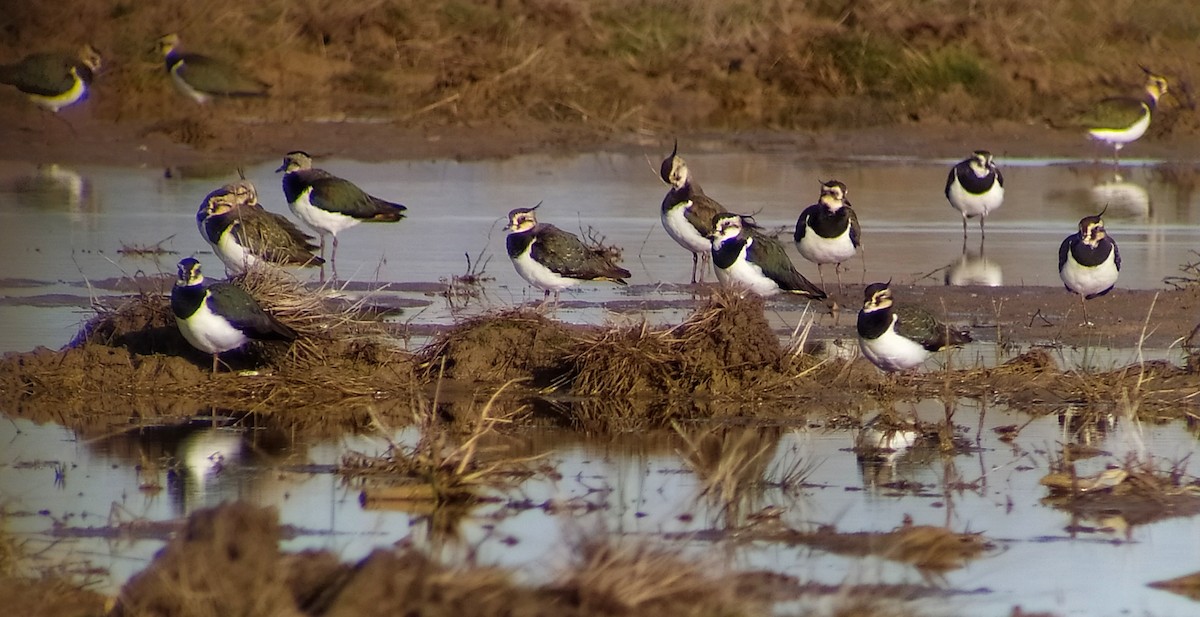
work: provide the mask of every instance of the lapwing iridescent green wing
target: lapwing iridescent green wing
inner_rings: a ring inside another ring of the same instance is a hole
[[[59,53],[42,53],[30,55],[13,64],[0,65],[0,83],[11,85],[27,95],[33,102],[53,112],[85,99],[90,85],[102,62],[101,54],[92,46],[84,45],[77,54]]]
[[[1124,146],[1142,137],[1150,125],[1152,114],[1156,111],[1159,100],[1168,92],[1168,83],[1166,78],[1142,67],[1146,75],[1146,81],[1141,95],[1137,97],[1118,96],[1102,100],[1081,119],[1082,124],[1088,128],[1087,132],[1090,138],[1111,145],[1114,152],[1114,163],[1119,165],[1119,153]]]
[[[506,245],[507,252],[518,274],[530,284],[544,292],[544,301],[553,291],[556,303],[560,291],[584,281],[608,281],[624,285],[631,272],[616,265],[610,257],[602,251],[584,244],[576,235],[562,230],[550,224],[537,222],[535,211],[540,205],[529,208],[518,208],[509,212],[508,217]]]
[[[259,202],[256,189],[250,181],[242,180],[216,189],[205,197],[197,212],[197,221],[201,234],[225,265],[227,273],[232,276],[242,274],[250,267],[263,262],[289,266],[320,266],[325,261],[313,253],[319,248],[312,242],[313,238],[302,231],[286,217],[265,210]]]
[[[797,221],[793,238],[798,251],[807,260],[817,264],[822,289],[824,285],[822,268],[824,264],[834,263],[840,292],[842,285],[840,274],[841,264],[857,254],[861,246],[861,230],[857,216],[847,198],[847,186],[838,180],[822,182],[819,200],[803,210]]]
[[[363,222],[396,222],[405,218],[406,206],[381,199],[368,194],[350,181],[338,177],[326,171],[313,167],[312,157],[303,151],[293,151],[286,154],[282,165],[275,171],[283,173],[282,188],[290,208],[294,214],[320,236],[320,250],[323,258],[326,234],[333,236],[333,249],[329,260],[336,270],[337,233]]]
[[[1092,325],[1087,314],[1086,301],[1109,293],[1117,281],[1121,265],[1121,259],[1117,243],[1107,232],[1102,219],[1103,213],[1082,218],[1078,225],[1078,231],[1064,239],[1059,248],[1059,273],[1066,289],[1080,296],[1086,325]]]
[[[224,61],[194,53],[186,53],[180,50],[180,37],[174,33],[163,36],[158,42],[159,52],[164,56],[166,69],[177,89],[186,96],[203,105],[216,97],[251,97],[264,96],[268,93],[269,85]]]
[[[990,152],[983,150],[977,150],[969,157],[953,166],[948,174],[945,190],[945,195],[952,207],[959,211],[962,216],[964,243],[967,233],[967,219],[978,217],[982,236],[987,215],[1002,205],[1004,197],[1004,179]]]
[[[725,286],[747,289],[763,297],[773,296],[779,293],[790,293],[813,299],[825,299],[826,295],[824,291],[809,281],[797,271],[780,243],[775,239],[760,232],[745,221],[742,215],[727,212],[716,214],[712,220],[713,231],[710,237],[712,258],[718,280]]]
[[[913,306],[895,306],[888,283],[872,283],[864,290],[864,304],[858,315],[857,328],[859,347],[864,356],[879,368],[887,372],[903,371],[919,366],[933,353],[949,346],[966,344],[972,340],[969,332],[952,328],[943,323],[925,309]]]
[[[296,332],[267,312],[243,289],[230,282],[207,283],[202,275],[200,263],[189,256],[178,263],[178,278],[171,292],[171,307],[181,334],[194,348],[212,355],[212,371],[216,373],[219,354],[239,348],[253,340],[268,341],[293,341],[297,336]]]
[[[678,155],[678,141],[673,150],[660,166],[660,176],[670,187],[661,205],[661,221],[668,235],[693,255],[692,283],[702,282],[710,259],[712,220],[715,215],[726,211],[725,207],[705,194],[699,184],[695,182],[684,159]]]

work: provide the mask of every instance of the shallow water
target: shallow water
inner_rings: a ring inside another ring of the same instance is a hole
[[[784,242],[800,270],[815,281],[818,272],[795,253],[789,237],[800,209],[816,200],[819,179],[842,179],[862,222],[867,279],[942,284],[946,280],[1060,287],[1056,271],[1057,247],[1083,217],[1107,206],[1106,223],[1122,249],[1121,288],[1161,288],[1200,244],[1200,217],[1187,173],[1157,161],[1127,161],[1118,183],[1110,166],[1070,160],[999,160],[1006,175],[1007,201],[990,219],[985,250],[974,220],[964,248],[959,217],[942,195],[949,160],[848,158],[817,163],[769,153],[687,154],[690,167],[707,192],[733,210],[751,213],[767,228],[787,229]],[[389,292],[409,307],[400,319],[412,324],[449,323],[458,311],[439,295],[440,282],[467,271],[467,256],[484,266],[483,297],[470,300],[467,312],[541,299],[515,274],[504,252],[503,220],[509,209],[541,203],[540,219],[576,233],[594,228],[606,243],[624,248],[624,265],[634,273],[627,288],[608,284],[584,285],[564,295],[559,317],[574,322],[604,323],[626,309],[654,321],[675,321],[691,307],[690,256],[662,230],[658,212],[665,190],[655,171],[662,152],[641,156],[595,153],[562,158],[523,156],[501,161],[418,161],[383,163],[325,160],[322,166],[354,180],[370,192],[408,204],[410,217],[399,224],[364,224],[342,233],[338,259],[339,280],[357,283],[389,282]],[[0,222],[5,236],[0,255],[6,267],[0,286],[0,352],[66,344],[87,316],[91,295],[111,293],[116,280],[141,274],[173,274],[178,259],[197,253],[211,277],[224,270],[195,230],[194,214],[205,194],[235,177],[232,169],[218,177],[190,177],[182,170],[147,169],[34,167],[8,163],[0,170]],[[245,167],[267,209],[287,214],[273,160]],[[149,257],[120,254],[122,247],[159,247],[171,253]],[[847,265],[846,282],[862,281],[863,265],[856,260]]]
[[[1040,480],[1058,444],[1069,440],[1053,417],[1032,420],[1020,412],[961,403],[957,417],[980,447],[974,454],[947,458],[931,451],[907,453],[888,465],[863,467],[851,451],[852,433],[798,422],[796,429],[752,429],[775,459],[761,471],[768,476],[799,461],[813,466],[802,488],[751,490],[732,512],[700,498],[702,482],[666,435],[630,436],[598,442],[552,428],[520,437],[519,455],[548,454],[562,480],[533,479],[464,514],[453,543],[423,513],[363,508],[356,490],[327,471],[346,451],[381,453],[386,442],[364,437],[300,443],[269,428],[231,429],[209,418],[182,428],[153,428],[87,441],[60,427],[0,418],[0,485],[9,529],[47,550],[40,558],[92,563],[107,570],[100,585],[110,592],[143,567],[162,545],[159,537],[73,537],[71,530],[140,519],[168,521],[229,498],[278,506],[284,522],[302,530],[284,548],[329,547],[347,560],[407,537],[444,555],[476,548],[482,561],[516,568],[532,581],[569,557],[565,541],[586,532],[632,534],[697,533],[687,546],[705,554],[716,550],[703,534],[772,504],[784,509],[784,522],[800,530],[831,523],[843,531],[889,530],[910,514],[916,522],[982,532],[999,544],[992,555],[933,580],[907,565],[760,542],[723,548],[737,568],[764,568],[814,583],[907,583],[931,585],[949,595],[926,602],[955,614],[1007,615],[1012,606],[1072,614],[1189,614],[1195,604],[1144,584],[1196,570],[1200,523],[1189,517],[1124,528],[1119,521],[1072,521],[1070,515],[1043,504]],[[662,152],[644,157],[600,153],[566,158],[520,157],[504,161],[363,163],[335,159],[322,165],[410,208],[410,219],[395,225],[362,225],[343,233],[337,273],[357,291],[366,283],[389,282],[388,297],[407,306],[398,319],[415,325],[448,323],[464,314],[540,299],[513,271],[503,251],[502,219],[509,209],[541,202],[540,217],[572,232],[594,226],[608,243],[622,246],[632,285],[586,285],[565,295],[557,317],[574,322],[681,321],[694,305],[689,256],[664,234],[657,214],[664,190],[654,171]],[[973,222],[964,259],[960,219],[941,194],[950,160],[844,159],[818,163],[754,153],[687,155],[690,165],[709,194],[769,227],[792,227],[800,209],[814,200],[819,178],[844,180],[863,225],[869,278],[941,285],[947,276],[1057,287],[1056,247],[1082,217],[1108,205],[1106,223],[1123,250],[1122,288],[1158,288],[1200,245],[1199,214],[1187,181],[1155,161],[1130,161],[1118,183],[1109,168],[1075,161],[1001,160],[1009,187],[1006,203],[989,221],[986,260],[978,256],[978,229]],[[92,296],[129,292],[128,276],[173,273],[180,257],[198,253],[211,276],[223,270],[195,230],[194,212],[205,194],[234,176],[165,178],[162,169],[43,168],[0,166],[0,258],[7,265],[0,286],[0,352],[63,346],[89,316]],[[1195,454],[1197,440],[1182,423],[1143,427],[1143,434],[1120,422],[1117,430],[1088,436],[1112,455],[1083,462],[1080,473],[1090,473],[1138,448],[1170,462]],[[486,262],[484,294],[462,309],[439,295],[439,282],[466,271],[466,256]],[[1111,368],[1137,360],[1135,350],[1058,348],[1064,366]],[[275,160],[245,168],[268,209],[285,214]],[[985,342],[952,353],[944,360],[957,366],[996,363],[1016,353]],[[773,327],[789,331],[799,320],[799,308],[767,311]],[[1028,423],[1013,446],[998,440],[992,427]],[[172,253],[150,258],[121,255],[123,246],[160,246]],[[560,515],[512,504],[547,502],[583,506]],[[918,406],[923,420],[939,419],[942,405],[931,400]],[[150,464],[166,456],[187,462],[173,472]],[[1066,527],[1080,523],[1116,531],[1071,532]],[[816,271],[796,257],[789,240],[785,244],[802,271],[816,279]],[[920,484],[919,490],[888,488],[895,479]],[[1147,358],[1174,358],[1166,350],[1145,350]],[[861,265],[850,264],[847,281],[859,281]],[[395,438],[411,442],[416,434],[406,430]],[[162,491],[139,489],[152,479]]]
[[[161,538],[87,537],[87,530],[138,518],[164,522],[231,498],[278,507],[283,522],[301,529],[285,549],[326,548],[349,561],[405,538],[449,561],[473,550],[481,563],[513,567],[524,581],[545,580],[570,556],[570,542],[595,533],[654,538],[669,534],[694,535],[687,550],[724,555],[735,568],[775,571],[805,582],[833,585],[883,583],[925,586],[934,596],[919,603],[942,614],[1007,615],[1013,605],[1065,614],[1189,614],[1195,603],[1145,585],[1194,571],[1200,547],[1200,522],[1194,516],[1132,526],[1117,516],[1099,520],[1081,520],[1041,502],[1047,491],[1038,484],[1061,443],[1086,441],[1110,454],[1079,462],[1080,474],[1095,473],[1129,453],[1152,453],[1162,466],[1198,453],[1195,436],[1181,424],[1139,427],[1118,419],[1114,426],[1073,436],[1053,415],[1030,421],[1027,415],[960,401],[954,419],[974,447],[972,453],[949,457],[928,446],[908,449],[883,462],[865,463],[850,451],[855,433],[800,420],[796,427],[728,428],[731,439],[768,452],[767,462],[748,476],[776,484],[796,464],[807,470],[803,485],[745,490],[730,508],[702,496],[703,478],[679,452],[679,442],[659,433],[593,442],[576,433],[546,429],[512,439],[511,456],[544,455],[562,479],[535,478],[491,495],[499,500],[469,509],[457,521],[431,520],[426,512],[367,508],[359,503],[358,490],[327,471],[346,452],[383,453],[385,440],[358,436],[333,441],[293,442],[268,428],[240,431],[200,418],[187,427],[151,428],[84,442],[60,427],[13,419],[0,423],[0,494],[5,495],[6,526],[43,559],[87,563],[109,571],[96,580],[108,592],[146,565],[162,543]],[[882,559],[841,556],[802,546],[707,541],[708,532],[747,524],[750,515],[768,506],[782,508],[782,523],[802,531],[827,523],[842,531],[890,531],[907,515],[917,524],[944,525],[953,530],[983,533],[997,548],[963,568],[938,575]],[[944,417],[944,403],[932,400],[898,410],[932,422]],[[1000,441],[993,428],[1013,424],[1024,426],[1013,444]],[[182,462],[176,472],[149,464],[169,456]],[[157,493],[138,490],[153,479],[164,488]],[[404,444],[417,439],[408,429],[394,436]],[[547,513],[546,503],[555,503],[558,514]]]

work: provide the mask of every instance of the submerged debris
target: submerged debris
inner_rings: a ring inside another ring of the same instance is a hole
[[[1080,517],[1108,521],[1120,518],[1120,526],[1142,524],[1173,517],[1200,514],[1200,481],[1183,474],[1181,469],[1175,468],[1165,471],[1156,469],[1150,461],[1140,462],[1130,460],[1123,466],[1111,466],[1097,474],[1089,476],[1079,476],[1074,473],[1072,465],[1043,477],[1040,483],[1050,489],[1050,495],[1043,499],[1043,503],[1066,510]]]

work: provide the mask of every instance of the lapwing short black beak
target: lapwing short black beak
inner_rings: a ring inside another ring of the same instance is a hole
[[[274,173],[281,173],[285,171],[287,167],[287,163],[286,162],[274,171],[276,172]]]

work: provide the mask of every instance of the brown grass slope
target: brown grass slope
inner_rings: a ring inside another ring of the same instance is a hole
[[[1102,97],[1139,88],[1142,64],[1168,76],[1178,97],[1164,104],[1169,109],[1190,103],[1195,40],[1200,36],[1200,11],[1189,3],[1169,0],[1118,3],[1096,0],[968,2],[936,0],[903,3],[702,1],[662,0],[508,0],[499,2],[386,0],[368,3],[205,0],[183,3],[142,3],[125,0],[66,0],[16,3],[0,14],[0,58],[8,62],[34,50],[96,44],[107,59],[90,104],[98,117],[109,119],[177,120],[185,106],[171,88],[152,44],[162,33],[179,32],[186,48],[237,63],[273,86],[269,100],[238,103],[240,112],[285,119],[371,115],[409,125],[585,123],[600,129],[717,129],[842,127],[937,121],[968,122],[1000,120],[1060,124],[1073,110]],[[1152,133],[1196,130],[1194,114],[1172,113],[1155,122]],[[206,126],[169,126],[177,139],[203,141]],[[0,103],[18,104],[8,95]]]

